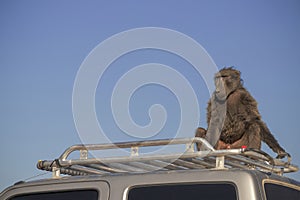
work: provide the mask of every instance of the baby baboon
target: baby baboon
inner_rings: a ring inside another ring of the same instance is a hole
[[[250,148],[261,149],[261,141],[265,142],[272,150],[278,154],[278,158],[282,158],[288,154],[285,151],[279,144],[265,124],[261,119],[257,106],[257,102],[243,86],[239,71],[230,67],[221,69],[215,76],[215,86],[216,88],[211,98],[208,103],[207,112],[207,121],[208,127],[207,131],[204,129],[199,127],[196,131],[196,137],[206,137],[208,141],[218,149],[240,148],[243,146]],[[202,145],[198,145],[198,151]],[[223,117],[221,116],[223,111]]]

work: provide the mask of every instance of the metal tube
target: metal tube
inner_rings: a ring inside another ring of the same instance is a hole
[[[226,150],[206,151],[190,152],[179,154],[181,153],[173,154],[165,154],[155,155],[133,156],[127,156],[103,158],[93,158],[81,160],[80,159],[64,160],[58,160],[59,164],[60,165],[65,167],[66,166],[83,164],[104,163],[115,163],[119,162],[120,163],[137,161],[137,162],[141,161],[158,160],[169,160],[181,158],[189,158],[198,157],[215,156],[236,155],[241,153],[241,149],[229,149],[231,150]]]
[[[158,146],[167,145],[175,145],[179,144],[196,143],[201,143],[205,145],[209,150],[214,151],[214,149],[205,139],[197,137],[193,138],[185,138],[175,139],[155,140],[146,141],[130,142],[125,142],[110,144],[89,144],[85,145],[81,144],[77,145],[74,145],[66,149],[60,157],[60,160],[66,160],[67,158],[72,152],[80,150],[101,150],[114,149],[121,148],[142,147]]]

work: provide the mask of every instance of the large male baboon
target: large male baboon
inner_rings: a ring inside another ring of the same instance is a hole
[[[265,124],[262,120],[257,107],[257,103],[247,90],[243,87],[243,83],[240,77],[240,72],[232,67],[221,69],[215,76],[215,86],[216,88],[208,103],[207,112],[207,120],[208,130],[199,127],[196,131],[196,137],[205,137],[218,149],[240,148],[243,146],[250,148],[261,149],[261,141],[265,142],[272,150],[278,154],[278,158],[282,158],[288,154],[284,150],[279,144]],[[198,145],[198,150],[200,149],[201,145]]]

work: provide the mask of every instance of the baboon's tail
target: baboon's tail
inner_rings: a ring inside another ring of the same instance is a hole
[[[258,122],[261,130],[260,134],[261,134],[262,141],[266,143],[275,153],[277,153],[279,158],[282,158],[289,154],[286,153],[286,152],[280,145],[268,128],[266,124],[262,121],[260,120],[256,121]]]

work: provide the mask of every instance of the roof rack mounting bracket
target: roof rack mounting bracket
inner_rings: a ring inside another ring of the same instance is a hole
[[[137,146],[132,146],[131,149],[131,156],[139,156],[139,147]]]
[[[84,160],[88,159],[88,150],[82,149],[80,151],[80,160]]]
[[[52,167],[52,178],[60,178],[60,168],[56,167]]]
[[[190,152],[191,153],[195,152],[195,144],[193,143],[187,143],[186,146],[186,152]]]
[[[216,159],[216,169],[226,169],[224,165],[225,165],[225,156],[217,156]]]

